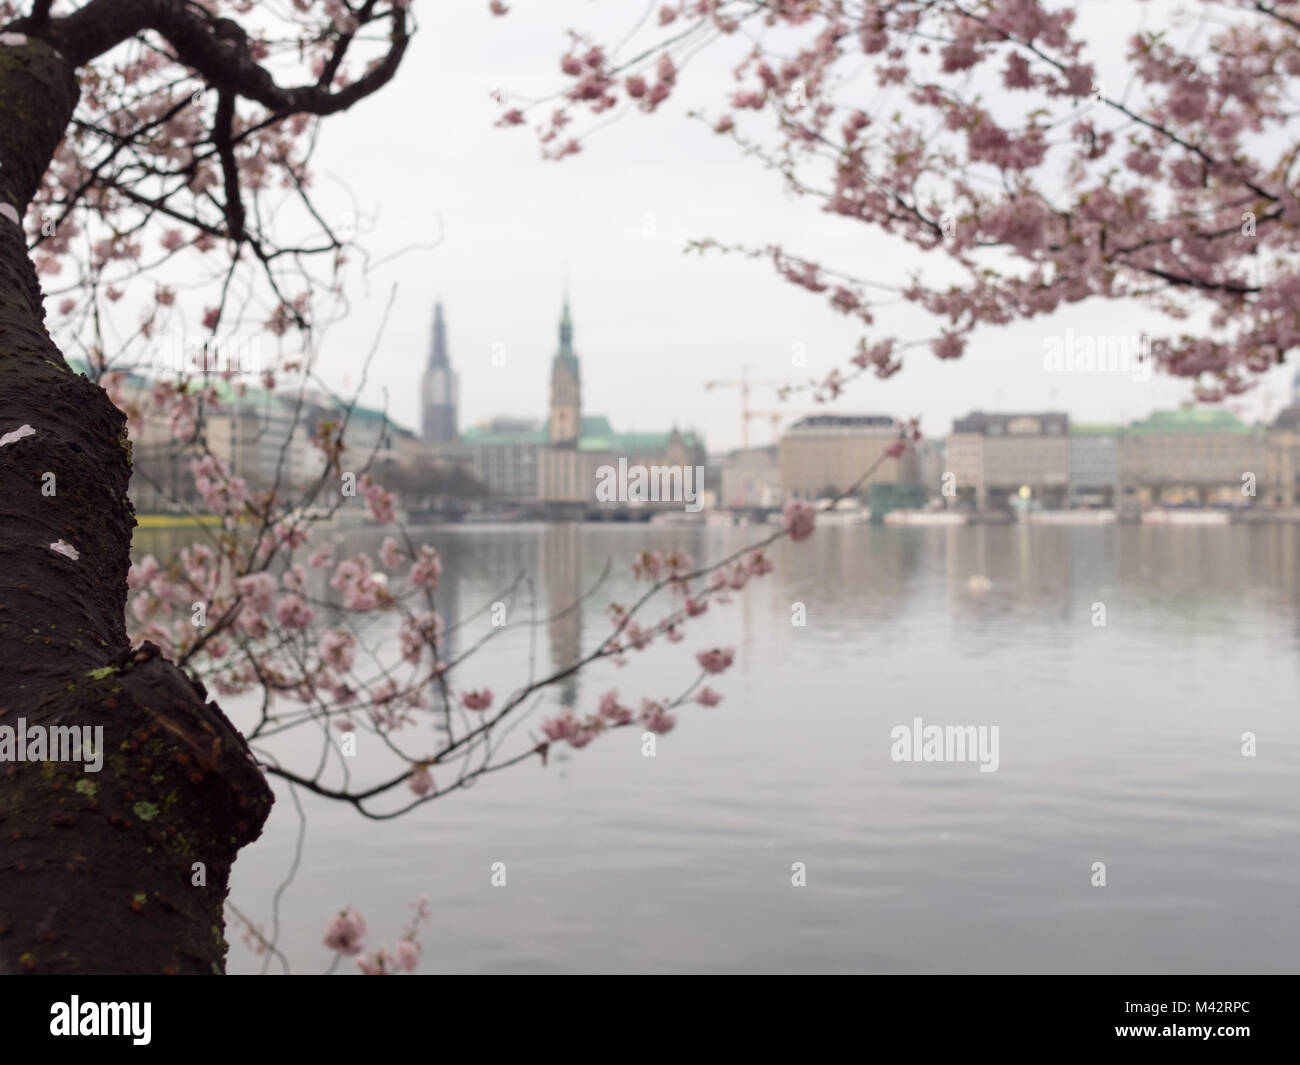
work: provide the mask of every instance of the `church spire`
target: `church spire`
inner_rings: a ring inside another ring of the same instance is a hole
[[[562,314],[559,325],[559,346],[556,358],[570,364],[574,372],[578,373],[578,360],[573,348],[573,328],[566,286]]]
[[[432,340],[429,362],[429,368],[446,368],[450,366],[447,352],[445,324],[443,314],[443,306],[440,298],[435,306]]]
[[[441,300],[435,304],[431,349],[421,384],[421,437],[426,442],[434,443],[455,440],[458,436],[458,379],[451,367],[447,347],[446,328]]]

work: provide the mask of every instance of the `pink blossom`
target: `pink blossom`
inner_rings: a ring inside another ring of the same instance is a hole
[[[412,940],[404,939],[399,941],[394,949],[394,957],[398,966],[412,972],[416,969],[420,956],[420,946]]]
[[[441,642],[444,628],[442,619],[437,614],[426,613],[410,618],[404,618],[399,629],[399,637],[403,660],[413,663],[418,662],[425,647]]]
[[[417,551],[416,560],[412,566],[409,575],[410,583],[415,587],[436,590],[442,569],[440,558],[436,550],[428,545],[422,545]]]
[[[371,479],[369,474],[362,474],[357,483],[357,487],[361,492],[366,501],[372,517],[375,521],[386,524],[395,521],[394,500],[393,495]]]
[[[251,610],[261,614],[271,609],[276,587],[275,578],[264,572],[247,575],[237,578],[234,583],[237,593],[241,596],[246,611]]]
[[[386,949],[379,949],[371,955],[362,956],[357,959],[357,966],[363,975],[384,975],[394,973],[396,966],[394,960]]]
[[[391,536],[385,538],[378,554],[381,561],[386,568],[393,570],[400,565],[402,558],[402,551],[396,540]]]
[[[706,685],[697,695],[696,700],[700,705],[708,707],[717,705],[722,699],[721,695]]]
[[[331,949],[350,955],[358,954],[362,949],[362,942],[366,928],[364,920],[354,908],[348,907],[332,918],[328,925],[324,938],[324,944]]]
[[[645,648],[652,641],[652,635],[636,622],[632,620],[625,629],[629,645],[634,649],[640,650]]]
[[[477,691],[466,691],[462,693],[462,702],[467,709],[475,711],[483,711],[489,708],[493,698],[492,693],[488,688]]]
[[[658,734],[665,734],[674,727],[676,722],[675,718],[664,709],[659,703],[646,699],[643,703],[641,718],[643,725],[648,731]]]
[[[424,796],[430,793],[434,787],[434,782],[426,766],[420,765],[413,770],[408,779],[408,785],[411,791],[418,796]]]
[[[285,595],[276,603],[275,612],[277,620],[282,627],[289,629],[305,629],[310,625],[314,615],[314,610],[297,594]]]
[[[331,629],[324,634],[320,641],[320,652],[322,663],[339,673],[346,673],[352,668],[355,652],[356,639],[351,633],[340,629]]]
[[[574,714],[570,711],[556,718],[544,721],[541,727],[544,735],[552,742],[569,739],[580,731],[581,727]]]
[[[610,690],[603,695],[600,701],[598,713],[601,718],[614,724],[626,724],[632,720],[633,714],[629,708],[621,706],[618,702],[616,690]]]
[[[713,673],[720,673],[724,671],[732,664],[734,656],[734,649],[727,649],[716,648],[706,651],[702,651],[697,654],[697,661],[706,672]]]
[[[798,542],[808,538],[814,530],[815,516],[815,509],[811,503],[799,500],[791,500],[785,507],[783,513],[783,525],[793,541]]]
[[[966,341],[958,334],[950,331],[944,331],[938,339],[933,342],[932,349],[935,355],[941,359],[951,359],[960,357],[963,353]]]

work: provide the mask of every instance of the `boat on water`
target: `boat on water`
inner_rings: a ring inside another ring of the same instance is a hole
[[[1231,520],[1231,512],[1223,509],[1194,509],[1170,508],[1170,509],[1143,511],[1141,518],[1143,524],[1192,525],[1228,525]]]
[[[649,524],[656,526],[699,526],[707,521],[704,511],[690,512],[684,511],[666,511],[654,514],[649,520]]]
[[[820,526],[833,526],[862,524],[871,522],[871,510],[855,499],[848,498],[840,500],[832,505],[829,500],[819,501],[816,507],[816,524]]]
[[[969,523],[969,516],[965,511],[947,510],[896,509],[885,513],[883,520],[886,525],[927,526],[950,526],[965,525]]]
[[[1089,525],[1114,524],[1118,518],[1114,509],[1103,509],[1089,510],[1081,509],[1079,510],[1062,510],[1058,511],[1046,510],[1027,512],[1026,519],[1032,524],[1063,525]]]

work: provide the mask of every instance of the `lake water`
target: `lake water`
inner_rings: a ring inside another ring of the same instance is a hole
[[[736,665],[715,682],[721,705],[684,708],[652,758],[641,755],[640,729],[621,729],[542,767],[532,760],[393,821],[367,822],[348,807],[299,793],[308,824],[298,867],[280,900],[278,943],[296,972],[325,971],[333,955],[320,943],[326,919],[346,903],[364,913],[373,946],[397,940],[417,896],[429,895],[433,920],[423,933],[422,972],[1294,972],[1300,969],[1300,718],[1300,527],[975,527],[941,528],[821,527],[807,543],[777,545],[774,571],[691,625],[686,640],[633,655],[624,669],[605,662],[530,716],[518,736],[565,700],[587,713],[611,686],[630,704],[683,689],[695,676],[694,651],[717,645],[736,647]],[[614,560],[609,582],[576,613],[536,629],[540,667],[594,647],[608,631],[602,608],[635,594],[628,561],[640,547],[683,547],[703,561],[754,540],[757,529],[517,525],[447,527],[421,531],[444,555],[439,611],[452,618],[491,603],[520,571],[535,578],[540,617],[572,601]],[[238,859],[232,901],[269,931],[274,893],[293,867],[299,820],[285,788],[263,838]],[[919,717],[927,724],[999,726],[999,765],[894,762],[890,730]],[[528,632],[512,629],[462,668],[456,688],[491,686],[501,697],[527,672]],[[258,972],[264,965],[231,928],[231,972]],[[279,748],[282,757],[315,758],[316,732]],[[377,546],[378,534],[356,532],[347,547]],[[155,550],[165,533],[140,533],[137,546]],[[1242,756],[1245,732],[1256,735],[1257,755]],[[792,625],[793,604],[805,605],[807,625]],[[1095,862],[1105,862],[1106,886],[1093,886]],[[491,884],[496,862],[506,867],[505,887]],[[489,631],[486,616],[456,639]],[[804,863],[806,886],[793,885],[795,863]],[[987,592],[971,589],[973,575],[988,577]],[[526,595],[509,618],[527,616]]]

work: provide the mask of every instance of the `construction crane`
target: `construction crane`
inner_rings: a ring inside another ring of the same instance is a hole
[[[780,423],[786,416],[785,412],[775,411],[757,411],[751,410],[743,414],[743,419],[746,426],[750,419],[756,418],[769,420],[771,427],[773,443],[778,442],[778,428]]]
[[[742,447],[747,449],[749,445],[749,421],[753,418],[766,418],[770,420],[774,435],[783,416],[782,412],[752,410],[749,405],[749,393],[752,385],[768,385],[778,387],[786,386],[788,382],[768,379],[760,380],[750,380],[748,373],[748,366],[743,366],[741,378],[730,380],[717,380],[705,382],[705,389],[710,390],[717,388],[739,388],[741,396]]]

